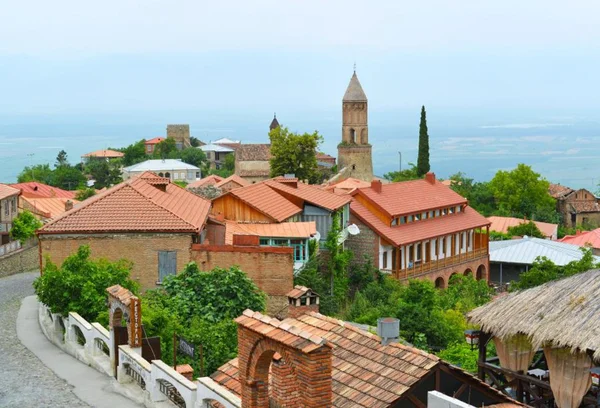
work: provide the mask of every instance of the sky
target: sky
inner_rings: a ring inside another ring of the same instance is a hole
[[[231,114],[280,110],[291,115],[337,109],[355,62],[370,101],[371,112],[407,109],[424,104],[449,111],[469,109],[581,109],[593,111],[599,107],[597,72],[600,67],[600,4],[596,1],[469,1],[374,1],[334,0],[268,1],[106,0],[101,2],[4,0],[0,11],[0,92],[0,113],[6,115],[75,114],[205,110],[219,113],[228,108]]]

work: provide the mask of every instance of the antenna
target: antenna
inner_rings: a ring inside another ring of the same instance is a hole
[[[356,63],[355,61],[353,67],[354,73],[356,73]]]

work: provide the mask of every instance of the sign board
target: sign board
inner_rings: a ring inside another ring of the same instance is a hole
[[[178,336],[177,338],[178,342],[178,348],[181,353],[186,355],[192,358],[193,359],[195,355],[195,346],[184,339],[182,337]]]
[[[132,297],[130,300],[130,321],[128,325],[130,330],[129,343],[130,347],[142,347],[142,333],[141,310],[141,304],[140,299],[136,297]]]

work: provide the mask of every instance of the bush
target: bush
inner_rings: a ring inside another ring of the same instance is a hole
[[[25,210],[19,214],[13,221],[12,229],[10,230],[10,234],[13,239],[18,240],[23,244],[30,238],[34,236],[37,229],[41,228],[43,224],[29,211]]]
[[[120,260],[116,262],[110,262],[106,259],[90,260],[90,246],[80,246],[76,253],[66,258],[62,265],[58,267],[47,258],[42,275],[35,280],[33,284],[36,294],[41,302],[47,305],[53,313],[58,313],[65,317],[70,312],[76,312],[89,322],[94,322],[102,312],[106,310],[106,288],[118,284],[137,294],[138,284],[130,279],[130,274],[132,263],[125,260]]]

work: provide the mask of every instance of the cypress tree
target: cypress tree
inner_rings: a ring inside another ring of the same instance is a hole
[[[426,118],[426,113],[425,108],[426,107],[422,106],[420,121],[419,134],[419,146],[417,162],[417,174],[421,177],[426,174],[430,169],[429,158],[429,139]]]

